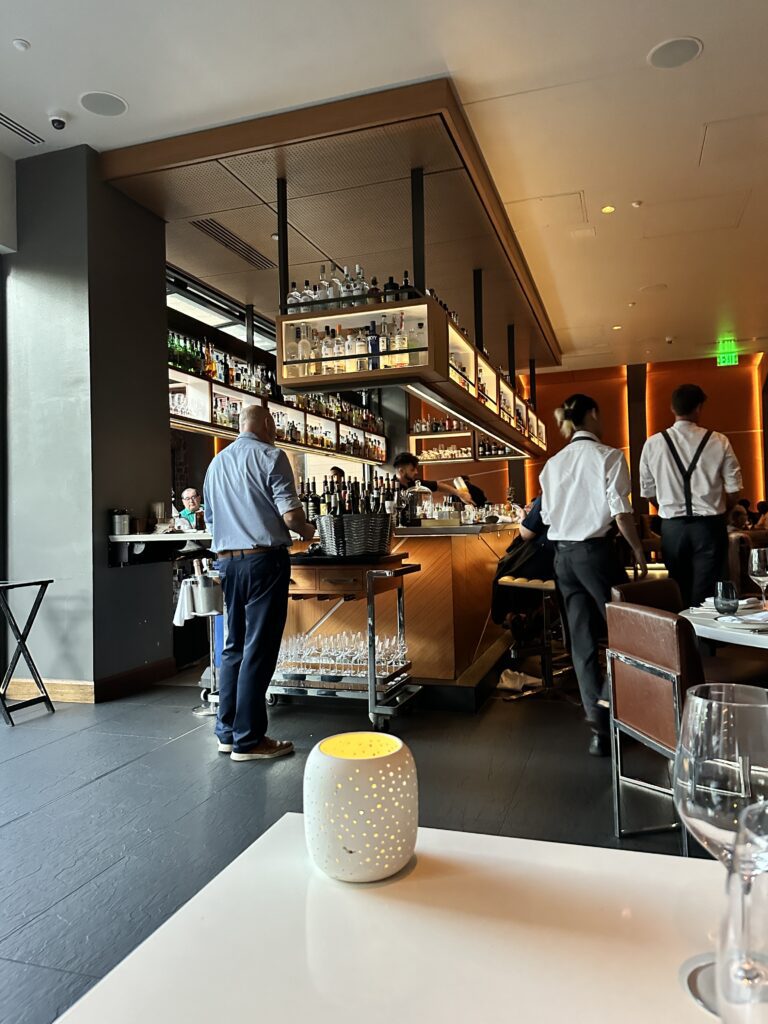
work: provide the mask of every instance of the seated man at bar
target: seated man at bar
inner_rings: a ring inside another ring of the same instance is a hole
[[[419,484],[431,491],[445,494],[464,502],[465,498],[456,488],[449,484],[439,481],[423,480],[420,475],[418,458],[410,452],[401,452],[394,458],[393,465],[397,478],[402,489],[406,490]],[[473,498],[471,504],[475,503]]]
[[[234,762],[272,758],[293,752],[293,743],[268,738],[265,696],[276,666],[288,608],[291,530],[305,540],[312,540],[316,527],[308,523],[296,490],[294,477],[286,453],[275,446],[276,426],[269,410],[251,404],[240,411],[240,436],[214,458],[207,471],[204,485],[206,522],[211,530],[226,607],[227,637],[221,659],[218,716],[215,729],[219,753],[229,753]]]
[[[198,519],[203,517],[198,517],[198,512],[204,512],[204,507],[201,496],[197,489],[192,487],[187,487],[183,492],[181,496],[184,507],[179,514],[181,518],[185,519],[190,525],[193,530],[198,527]],[[199,524],[200,529],[204,529],[204,524],[201,520]]]

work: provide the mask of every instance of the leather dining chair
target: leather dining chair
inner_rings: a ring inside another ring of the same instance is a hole
[[[768,686],[768,654],[747,648],[724,644],[716,654],[709,655],[701,654],[701,646],[697,641],[705,683],[740,683],[750,685]],[[674,613],[678,613],[683,610],[682,596],[677,583],[669,578],[625,582],[612,588],[612,602],[625,602]]]
[[[672,789],[625,775],[622,738],[628,736],[670,761],[674,758],[679,735],[684,696],[689,687],[704,683],[704,674],[696,643],[696,636],[691,623],[673,612],[622,602],[613,602],[606,606],[608,633],[607,665],[609,686],[613,781],[614,832],[617,838],[635,834],[680,829],[683,854],[688,855],[687,835],[672,807],[672,819],[660,825],[652,825],[633,830],[624,829],[622,821],[622,799],[624,786],[630,786],[662,795],[672,802]]]

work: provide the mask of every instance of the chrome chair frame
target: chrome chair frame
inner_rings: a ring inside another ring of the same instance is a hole
[[[674,792],[672,786],[666,787],[624,775],[621,741],[622,734],[628,736],[669,760],[674,759],[676,751],[652,739],[645,734],[616,719],[614,711],[614,688],[613,665],[616,661],[667,681],[672,687],[676,737],[679,741],[682,711],[681,677],[678,673],[613,650],[609,647],[606,653],[610,708],[610,727],[612,758],[614,832],[617,839],[631,836],[681,830],[681,848],[683,856],[689,856],[687,832],[677,813],[674,803]],[[667,824],[630,830],[622,828],[622,784],[671,798],[675,820]]]

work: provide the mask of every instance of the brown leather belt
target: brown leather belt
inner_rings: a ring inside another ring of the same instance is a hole
[[[255,548],[239,550],[225,551],[216,552],[219,559],[228,559],[255,554],[266,553],[275,549],[272,547],[255,547]]]

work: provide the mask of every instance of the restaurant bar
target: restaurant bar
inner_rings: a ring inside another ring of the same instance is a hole
[[[762,192],[764,115],[754,112],[768,15],[758,10],[638,11],[626,0],[606,11],[518,4],[343,13],[249,7],[238,0],[180,11],[140,0],[102,13],[11,3],[0,120],[0,676],[1,1024],[93,1024],[279,1016],[290,1021],[464,1021],[509,1015],[522,1021],[760,1021],[768,999],[768,522]],[[614,20],[623,42],[604,56]]]

